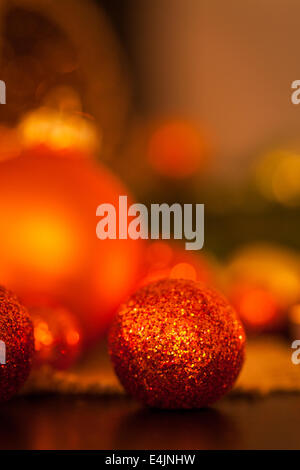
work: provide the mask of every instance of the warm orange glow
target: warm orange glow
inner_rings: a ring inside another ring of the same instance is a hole
[[[71,330],[73,331],[68,332],[66,336],[66,340],[68,344],[73,346],[74,345],[78,344],[79,340],[80,340],[80,336],[78,332],[75,330]]]
[[[196,125],[186,121],[176,120],[171,120],[161,124],[151,135],[148,146],[148,159],[152,167],[159,173],[172,178],[185,178],[195,173],[206,159],[208,151],[207,137],[203,135]]]
[[[27,301],[34,325],[35,349],[36,350],[35,359],[35,366],[40,366],[46,364],[58,369],[64,369],[72,365],[79,356],[81,349],[81,333],[76,318],[69,311],[62,307],[53,305],[44,298],[38,298],[36,299],[27,299]]]
[[[21,150],[22,145],[21,144],[21,139],[19,134],[17,130],[8,128],[4,126],[0,126],[0,162],[6,160],[16,158],[19,154]]]
[[[297,254],[293,252],[275,245],[259,244],[252,244],[243,248],[236,253],[229,264],[227,272],[231,285],[242,282],[249,285],[261,287],[272,293],[283,310],[285,310],[298,301],[300,297],[300,262]]]
[[[68,113],[61,111],[56,111],[49,108],[42,108],[37,111],[32,112],[24,118],[19,127],[22,143],[26,149],[40,145],[45,145],[54,150],[59,150],[74,149],[88,153],[94,153],[100,149],[100,139],[99,134],[93,124],[78,113]]]
[[[147,253],[147,261],[151,266],[153,268],[158,268],[156,269],[164,268],[169,265],[172,259],[173,255],[173,251],[170,245],[165,242],[158,241],[152,243],[148,246]]]
[[[283,327],[287,320],[287,313],[292,306],[300,301],[300,266],[298,254],[276,245],[257,243],[242,247],[232,258],[228,265],[226,273],[228,285],[228,294],[249,329],[275,331]]]
[[[274,200],[286,206],[296,206],[300,205],[300,155],[299,151],[294,151],[287,149],[278,149],[263,156],[256,169],[256,181],[259,189],[263,196],[270,200]]]
[[[114,241],[108,240],[107,242],[110,249],[103,253],[101,258],[101,262],[94,267],[93,278],[94,287],[99,296],[99,307],[100,311],[105,306],[113,303],[116,298],[125,296],[131,286],[132,278],[134,275],[135,264],[131,266],[129,260],[128,255],[124,249],[124,241],[119,241],[117,245]],[[128,273],[125,278],[124,273]],[[103,276],[103,272],[105,272],[105,276]]]
[[[178,263],[171,269],[170,276],[168,277],[172,278],[183,279],[187,279],[196,281],[197,279],[197,273],[195,267],[190,264],[186,263]]]
[[[289,320],[294,324],[300,325],[300,304],[299,304],[292,306],[292,307],[289,314]]]
[[[209,256],[187,253],[184,248],[174,243],[169,243],[162,241],[157,241],[149,244],[146,251],[145,257],[147,265],[147,272],[145,277],[142,282],[143,285],[161,279],[169,277],[175,279],[186,279],[198,281],[208,284],[217,284],[217,268],[213,261]]]
[[[251,326],[255,327],[264,326],[271,323],[274,319],[275,321],[278,314],[278,306],[273,296],[268,292],[260,288],[249,288],[244,291],[240,296],[236,303],[236,307],[241,317],[245,322]]]
[[[35,326],[34,332],[35,342],[35,347],[37,351],[41,350],[43,346],[50,346],[53,342],[53,337],[51,333],[47,324],[47,323],[40,321],[39,320]]]
[[[53,153],[39,148],[23,154],[15,159],[1,162],[0,181],[1,195],[0,202],[1,224],[3,228],[0,232],[0,282],[6,285],[21,298],[42,293],[52,298],[76,315],[83,326],[86,341],[97,340],[107,327],[114,312],[136,284],[140,266],[140,252],[142,244],[140,240],[98,240],[96,236],[96,209],[101,202],[116,204],[120,195],[126,195],[127,191],[117,178],[101,164],[96,164],[92,159],[55,157]]]

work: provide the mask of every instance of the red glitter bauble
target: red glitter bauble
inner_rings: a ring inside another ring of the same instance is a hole
[[[0,373],[0,402],[10,398],[19,390],[26,380],[31,369],[31,365],[34,349],[33,328],[32,323],[26,310],[19,302],[17,298],[9,291],[0,286],[0,332],[1,350]]]
[[[242,367],[244,356],[245,334],[241,323],[229,303],[218,293],[197,282],[186,280],[167,279],[150,284],[137,291],[121,308],[116,316],[111,328],[109,338],[110,355],[117,374],[126,391],[138,400],[150,406],[162,408],[200,408],[212,404],[231,389]]]

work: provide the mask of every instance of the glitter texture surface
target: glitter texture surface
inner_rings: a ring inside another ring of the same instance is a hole
[[[167,408],[199,408],[207,406],[215,402],[231,389],[240,371],[244,360],[245,334],[242,326],[233,308],[220,294],[195,281],[169,279],[153,283],[139,290],[121,308],[116,316],[110,331],[109,340],[109,351],[116,373],[127,392],[140,401],[152,407]]]
[[[32,323],[26,310],[19,302],[17,298],[10,292],[0,286],[0,341],[4,342],[6,349],[6,364],[0,364],[0,402],[7,400],[13,396],[20,388],[24,383],[28,376],[31,369],[31,365],[34,348],[33,329]]]

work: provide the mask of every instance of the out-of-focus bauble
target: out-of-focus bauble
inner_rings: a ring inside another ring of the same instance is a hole
[[[17,122],[24,114],[42,106],[46,97],[59,87],[69,87],[79,94],[83,112],[93,116],[94,123],[100,133],[104,136],[101,148],[102,157],[108,159],[116,156],[127,120],[129,107],[129,83],[128,76],[120,47],[108,17],[98,4],[92,1],[60,1],[16,0],[12,2],[1,2],[0,14],[1,32],[0,52],[1,56],[1,78],[8,86],[8,103],[0,108],[0,116],[3,122]],[[52,101],[53,108],[62,111],[62,107]],[[37,128],[44,134],[45,129],[37,124]],[[56,135],[50,131],[52,143]],[[63,106],[68,100],[68,96],[64,97]]]
[[[300,266],[298,255],[287,249],[278,246],[263,244],[253,244],[243,248],[233,255],[227,266],[227,293],[248,331],[257,332],[277,330],[282,328],[287,322],[287,313],[292,306],[300,300]]]
[[[206,165],[211,150],[206,132],[197,124],[186,120],[171,118],[154,125],[149,137],[147,148],[147,156],[149,164],[157,173],[169,178],[179,179],[188,177],[194,174],[198,170]]]
[[[56,154],[41,148],[26,152],[12,160],[1,162],[0,173],[0,208],[2,229],[0,233],[0,282],[8,286],[24,299],[42,293],[54,298],[78,317],[82,325],[85,338],[91,341],[98,338],[108,326],[114,312],[136,283],[139,270],[140,250],[140,241],[128,239],[122,240],[99,240],[96,236],[97,221],[96,210],[101,203],[109,203],[118,208],[119,196],[128,194],[126,190],[117,178],[106,168],[90,159],[84,158],[56,157]]]
[[[25,382],[30,372],[34,349],[33,328],[32,323],[26,310],[19,302],[15,295],[8,291],[4,288],[0,286],[0,349],[1,353],[0,362],[0,402],[5,401],[9,399],[16,394]]]
[[[48,365],[56,369],[63,370],[67,369],[73,365],[79,357],[82,349],[82,335],[80,327],[76,318],[72,313],[62,306],[44,299],[39,300],[41,301],[32,302],[28,308],[34,327],[35,353],[33,366],[37,368],[44,365]]]
[[[220,268],[214,258],[209,253],[195,253],[185,250],[183,245],[174,242],[158,241],[153,241],[146,246],[144,253],[145,274],[140,285],[145,285],[151,282],[165,278],[178,279],[187,279],[204,283],[208,285],[216,285],[220,283]]]
[[[196,408],[208,406],[216,401],[232,388],[243,364],[245,336],[242,325],[232,307],[219,293],[206,287],[202,284],[187,280],[166,279],[153,283],[140,289],[120,309],[113,322],[109,337],[109,350],[116,373],[127,392],[140,401],[150,406],[162,408]]]

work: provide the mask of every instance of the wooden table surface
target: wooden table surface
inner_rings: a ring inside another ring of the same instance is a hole
[[[195,411],[163,411],[144,408],[126,397],[103,398],[56,396],[19,398],[0,406],[0,449],[101,449],[115,450],[150,449],[300,449],[299,425],[300,421],[300,394],[279,394],[263,398],[250,399],[244,398],[225,398],[213,408]]]

